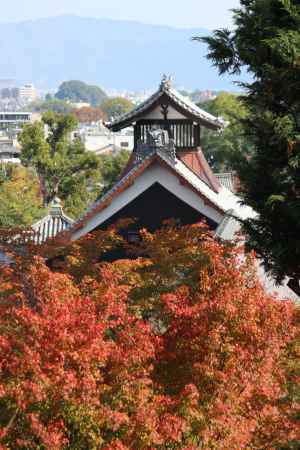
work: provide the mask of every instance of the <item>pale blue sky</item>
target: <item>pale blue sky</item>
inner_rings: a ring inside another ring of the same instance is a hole
[[[231,22],[231,13],[229,10],[239,5],[239,0],[14,0],[2,1],[1,8],[1,14],[0,21],[4,22],[19,21],[64,14],[74,14],[85,16],[103,17],[116,19],[141,21],[145,23],[162,24],[179,27],[198,27],[212,29],[218,27],[230,26]]]

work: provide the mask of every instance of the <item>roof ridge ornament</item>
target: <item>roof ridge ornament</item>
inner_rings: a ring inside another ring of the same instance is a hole
[[[49,211],[50,216],[63,216],[63,211],[61,199],[56,196],[52,201],[50,205],[50,213]]]
[[[115,132],[130,126],[144,118],[157,106],[158,101],[163,97],[169,97],[158,103],[168,104],[172,101],[175,108],[179,107],[183,115],[198,123],[200,123],[205,127],[216,130],[223,128],[223,124],[219,122],[217,118],[200,108],[189,99],[185,97],[173,88],[171,76],[163,75],[159,88],[153,95],[124,115],[105,125],[110,129]]]
[[[172,88],[172,80],[173,82],[172,76],[164,74],[162,78],[161,84],[160,85],[160,89],[163,90],[168,90]]]
[[[31,226],[34,233],[32,238],[35,244],[41,245],[48,240],[55,237],[60,233],[67,230],[74,222],[74,220],[65,215],[63,211],[61,200],[56,196],[51,202],[49,206],[49,210],[48,214],[36,223]]]

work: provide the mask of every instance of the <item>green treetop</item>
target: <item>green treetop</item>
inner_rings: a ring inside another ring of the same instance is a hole
[[[109,118],[115,118],[124,114],[128,112],[132,109],[133,109],[134,105],[131,101],[125,98],[120,97],[116,97],[114,98],[108,99],[104,101],[101,105],[101,109],[106,113]]]
[[[130,153],[126,150],[122,150],[116,155],[105,155],[101,156],[100,169],[101,176],[101,180],[103,187],[103,193],[107,192],[116,182],[121,175],[130,157]]]
[[[92,181],[98,172],[99,166],[99,158],[94,154],[90,152],[85,152],[84,146],[79,139],[71,139],[71,132],[75,129],[77,122],[73,115],[62,115],[50,112],[43,115],[42,122],[37,122],[25,125],[23,130],[19,136],[19,140],[22,146],[22,152],[21,157],[23,165],[35,168],[39,178],[44,205],[48,206],[53,199],[57,196],[64,200],[66,200],[81,188],[86,192],[89,180]],[[45,134],[45,125],[47,131]]]
[[[34,112],[44,113],[45,112],[52,111],[57,113],[66,114],[71,112],[72,110],[72,106],[68,103],[65,101],[54,98],[53,99],[48,97],[43,101],[36,101],[30,104],[27,109]]]
[[[225,92],[221,92],[215,99],[201,104],[200,107],[217,117],[222,117],[228,124],[221,134],[207,129],[203,129],[201,139],[201,144],[206,156],[214,170],[219,172],[230,171],[234,168],[234,161],[239,154],[247,156],[251,153],[251,145],[244,133],[241,122],[247,115],[247,109],[243,103],[237,95]]]
[[[281,282],[287,275],[290,279],[289,285],[300,295],[300,288],[300,136],[300,0],[240,0],[241,7],[234,10],[234,27],[232,31],[224,29],[215,31],[212,36],[199,39],[207,43],[209,47],[208,57],[219,70],[220,74],[226,73],[237,74],[244,68],[253,76],[253,82],[245,85],[247,93],[243,100],[249,113],[243,123],[245,133],[254,144],[252,158],[240,157],[236,165],[241,181],[241,189],[245,202],[254,208],[258,214],[257,219],[247,220],[244,225],[248,235],[248,245],[255,250],[267,269]]]
[[[0,226],[30,226],[36,221],[40,219],[45,213],[42,204],[42,199],[40,193],[38,180],[32,169],[27,169],[23,167],[10,165],[1,166],[0,195]]]
[[[84,102],[89,103],[93,106],[97,106],[108,97],[106,94],[101,88],[97,86],[89,85],[81,81],[75,80],[63,82],[60,86],[58,91],[55,96],[57,99],[70,101],[71,102]]]

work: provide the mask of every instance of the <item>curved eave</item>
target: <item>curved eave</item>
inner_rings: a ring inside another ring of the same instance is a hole
[[[143,161],[136,165],[109,191],[100,199],[70,228],[60,235],[67,241],[72,240],[74,235],[85,227],[91,219],[111,205],[114,199],[131,186],[138,177],[151,165],[156,161],[176,176],[180,181],[183,186],[187,186],[197,195],[210,207],[223,216],[228,209],[227,205],[228,201],[226,198],[226,204],[223,208],[222,200],[223,194],[218,194],[211,189],[205,182],[191,172],[181,161],[177,160],[175,164],[161,154],[156,152],[151,154]]]
[[[123,129],[133,126],[137,121],[142,119],[138,113],[137,115],[132,118],[129,120],[125,120],[121,122],[115,123],[105,123],[105,125],[110,131],[114,132],[118,132]],[[220,124],[212,123],[200,118],[196,116],[190,115],[189,119],[194,121],[194,122],[207,128],[214,131],[218,131],[224,127]],[[149,111],[150,113],[150,108]]]
[[[57,216],[53,216],[50,214],[49,214],[41,219],[37,222],[31,226],[32,229],[37,230],[43,226],[45,224],[49,222],[55,218],[55,219],[59,219],[64,225],[65,226],[71,226],[73,225],[75,221],[63,213],[62,215]]]
[[[105,123],[106,127],[112,131],[116,132],[133,125],[137,120],[142,120],[143,116],[148,114],[157,106],[166,101],[179,112],[186,117],[186,118],[206,127],[213,130],[219,130],[224,127],[224,123],[186,99],[173,89],[168,90],[164,89],[157,92],[144,102],[135,108],[133,110],[112,122]]]
[[[42,244],[48,240],[53,238],[57,236],[58,234],[63,232],[70,228],[73,225],[74,221],[66,216],[54,216],[48,215],[38,222],[32,226],[32,230],[34,231],[34,235],[33,239],[36,244]]]

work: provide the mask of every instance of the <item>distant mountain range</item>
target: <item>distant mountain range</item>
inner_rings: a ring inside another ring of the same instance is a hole
[[[200,29],[179,29],[166,26],[150,25],[135,22],[88,18],[73,16],[60,16],[19,23],[0,24],[0,78],[15,78],[19,83],[32,82],[38,87],[45,89],[57,87],[62,81],[76,79],[99,85],[105,89],[109,88],[139,90],[156,88],[163,73],[172,74],[178,86],[192,89],[235,90],[229,77],[219,77],[217,72],[205,58],[206,46],[192,41],[191,37],[210,34],[208,30]]]

